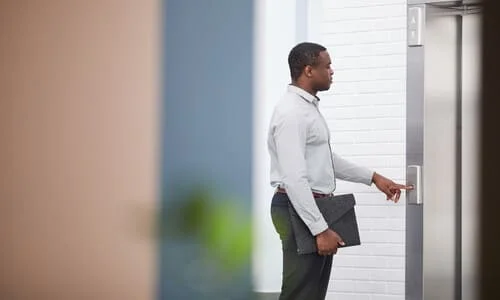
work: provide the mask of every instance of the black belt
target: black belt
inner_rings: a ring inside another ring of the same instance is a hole
[[[333,193],[327,194],[312,192],[313,197],[315,198],[332,197],[333,197]],[[276,190],[276,192],[284,194],[287,194],[285,189],[278,187]]]

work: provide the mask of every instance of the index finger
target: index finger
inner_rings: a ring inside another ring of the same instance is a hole
[[[400,189],[409,190],[413,190],[414,188],[414,186],[412,185],[406,185],[398,184],[394,184],[392,188]]]

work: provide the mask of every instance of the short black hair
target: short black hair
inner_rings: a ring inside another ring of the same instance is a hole
[[[296,45],[290,52],[288,57],[288,61],[290,72],[291,77],[293,81],[296,81],[300,76],[307,65],[314,66],[316,65],[320,52],[326,51],[326,48],[324,46],[314,43],[307,42],[303,42]]]

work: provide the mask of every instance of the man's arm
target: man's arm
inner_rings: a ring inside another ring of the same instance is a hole
[[[375,184],[377,188],[387,196],[387,200],[392,200],[398,203],[402,189],[409,190],[413,189],[413,186],[409,186],[398,184],[383,176],[364,167],[355,164],[349,161],[344,159],[333,152],[336,177],[342,180],[366,184],[367,185]]]
[[[337,154],[333,152],[335,174],[336,178],[347,181],[366,184],[371,186],[374,172],[369,169],[365,167],[360,166],[349,161],[343,158]]]

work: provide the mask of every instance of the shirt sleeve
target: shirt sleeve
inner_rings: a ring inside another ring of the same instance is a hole
[[[276,147],[277,156],[283,177],[282,179],[284,187],[293,206],[312,234],[315,236],[329,228],[323,216],[319,210],[313,197],[307,174],[305,155],[307,132],[307,125],[300,121],[299,117],[291,114],[286,116],[282,116],[276,125],[273,135]]]
[[[374,172],[367,168],[360,166],[349,161],[343,158],[337,154],[333,152],[335,173],[335,176],[339,179],[347,181],[359,183],[363,183],[367,185],[371,185]]]

